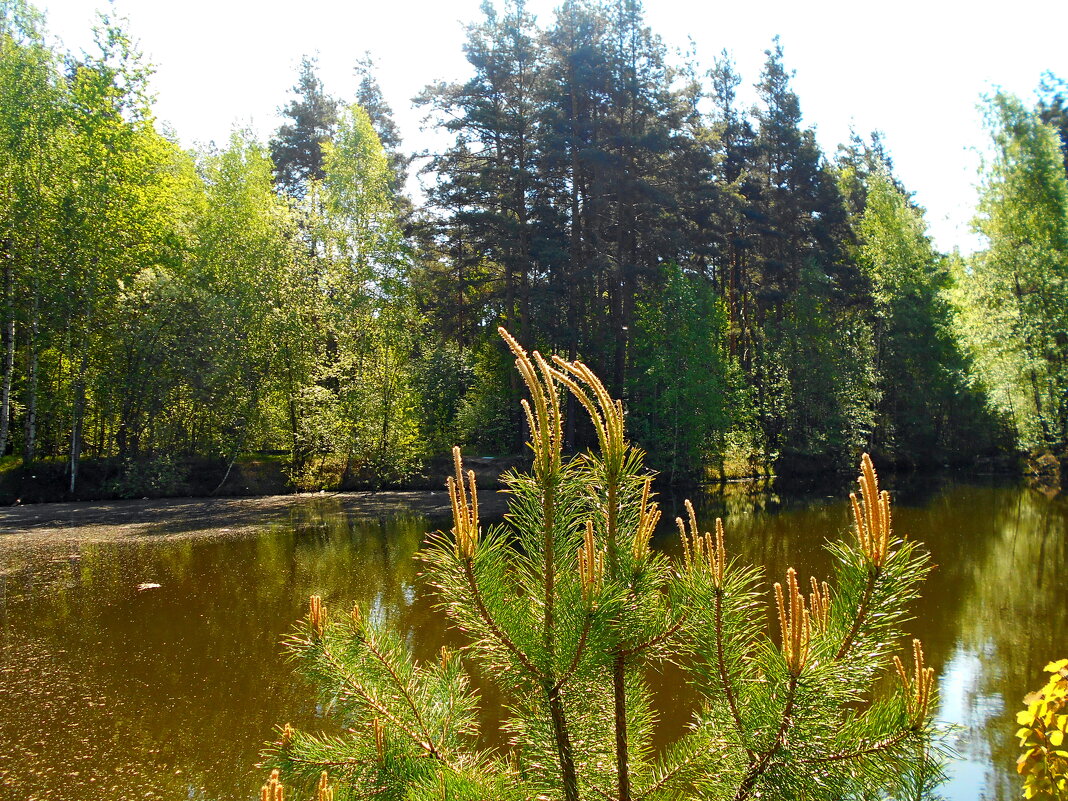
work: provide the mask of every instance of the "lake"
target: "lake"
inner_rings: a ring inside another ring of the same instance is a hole
[[[378,609],[408,631],[417,655],[431,658],[443,642],[457,643],[419,585],[413,555],[428,530],[448,527],[449,521],[409,512],[368,519],[329,498],[300,500],[281,520],[266,521],[256,534],[229,538],[167,538],[26,547],[10,545],[0,551],[0,797],[1,801],[160,799],[237,800],[255,799],[265,776],[255,765],[261,745],[282,722],[310,728],[330,727],[310,687],[294,675],[279,643],[306,609],[308,595],[320,593],[329,607]],[[1017,798],[1015,715],[1024,694],[1044,684],[1043,665],[1068,655],[1068,502],[1019,486],[973,480],[929,479],[893,485],[896,531],[927,543],[938,566],[926,583],[909,629],[920,638],[939,679],[941,719],[956,726],[951,737],[958,753],[942,792],[951,801]],[[725,517],[728,549],[764,566],[774,581],[792,564],[802,576],[827,574],[830,562],[822,543],[848,530],[847,484],[819,494],[787,495],[739,484],[696,500],[702,521]],[[663,682],[661,736],[671,738],[684,724],[688,700],[674,681]],[[673,526],[664,525],[654,545],[674,552]],[[668,521],[681,510],[681,501],[662,499]],[[487,720],[495,720],[495,697],[487,692]]]

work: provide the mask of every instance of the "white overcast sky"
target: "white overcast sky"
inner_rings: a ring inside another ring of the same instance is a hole
[[[730,52],[747,86],[758,80],[765,53],[774,35],[780,35],[807,126],[813,126],[829,157],[854,127],[862,134],[881,129],[899,175],[926,210],[930,230],[941,250],[974,248],[970,227],[980,151],[987,144],[977,108],[981,95],[999,86],[1032,101],[1043,70],[1068,78],[1068,0],[969,1],[915,0],[873,3],[862,0],[725,1],[646,0],[646,20],[672,50],[686,48],[691,37],[702,65],[709,66],[724,47]],[[115,0],[113,12],[129,18],[130,31],[154,66],[158,118],[172,125],[184,143],[225,142],[234,125],[253,127],[265,140],[278,123],[277,108],[286,102],[302,54],[317,55],[326,90],[346,101],[354,96],[353,65],[368,50],[378,63],[378,79],[401,127],[407,150],[431,147],[436,139],[420,129],[421,113],[409,100],[433,79],[461,80],[469,74],[462,50],[465,24],[480,19],[480,0],[299,0]],[[96,9],[108,9],[107,0],[37,0],[47,14],[49,30],[74,52],[89,47]],[[528,8],[544,25],[551,20],[556,0],[528,0]]]

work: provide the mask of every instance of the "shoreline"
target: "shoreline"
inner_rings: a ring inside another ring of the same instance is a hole
[[[405,491],[364,491],[307,493],[280,495],[59,502],[0,507],[0,551],[13,547],[114,542],[147,542],[212,537],[222,538],[248,536],[289,517],[292,510],[304,506],[328,504],[355,518],[377,518],[406,512],[434,517],[446,517],[452,514],[448,493],[442,490],[409,490]],[[502,495],[492,490],[479,491],[479,503],[487,512],[504,511],[505,501]]]

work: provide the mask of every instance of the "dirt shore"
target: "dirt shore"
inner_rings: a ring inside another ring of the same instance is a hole
[[[379,518],[406,512],[436,517],[448,516],[452,509],[445,491],[390,491],[299,494],[252,497],[196,498],[70,502],[0,507],[0,548],[67,543],[74,543],[246,536],[272,523],[285,520],[299,506],[328,504],[357,518]],[[494,492],[480,492],[480,505],[487,516],[500,516],[505,505],[503,496]]]

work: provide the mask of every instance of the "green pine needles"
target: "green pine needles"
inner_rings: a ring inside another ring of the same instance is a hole
[[[857,799],[926,797],[941,776],[931,709],[935,707],[933,675],[916,640],[909,668],[893,654],[910,604],[930,566],[926,551],[893,533],[890,503],[865,455],[858,498],[854,495],[855,537],[831,546],[838,565],[832,580],[803,583],[792,568],[768,595],[761,571],[732,557],[721,520],[705,534],[688,503],[688,520],[678,520],[683,556],[680,562],[648,547],[660,516],[641,452],[625,438],[623,407],[584,364],[528,353],[502,329],[531,396],[524,402],[533,454],[532,471],[505,477],[511,508],[503,523],[485,528],[480,523],[473,472],[465,475],[457,449],[455,476],[448,481],[455,527],[432,537],[420,558],[443,612],[469,639],[463,651],[418,664],[405,637],[359,612],[329,615],[318,597],[288,646],[342,719],[346,733],[335,738],[285,729],[267,758],[284,781],[318,791],[319,798],[459,801],[481,799],[652,801],[656,799]],[[685,670],[702,701],[687,734],[663,750],[653,746],[655,718],[646,668],[665,659]],[[479,698],[468,677],[468,662],[497,683],[506,699],[508,747],[479,748]],[[592,420],[599,451],[568,459],[562,457],[563,399],[570,392]]]

